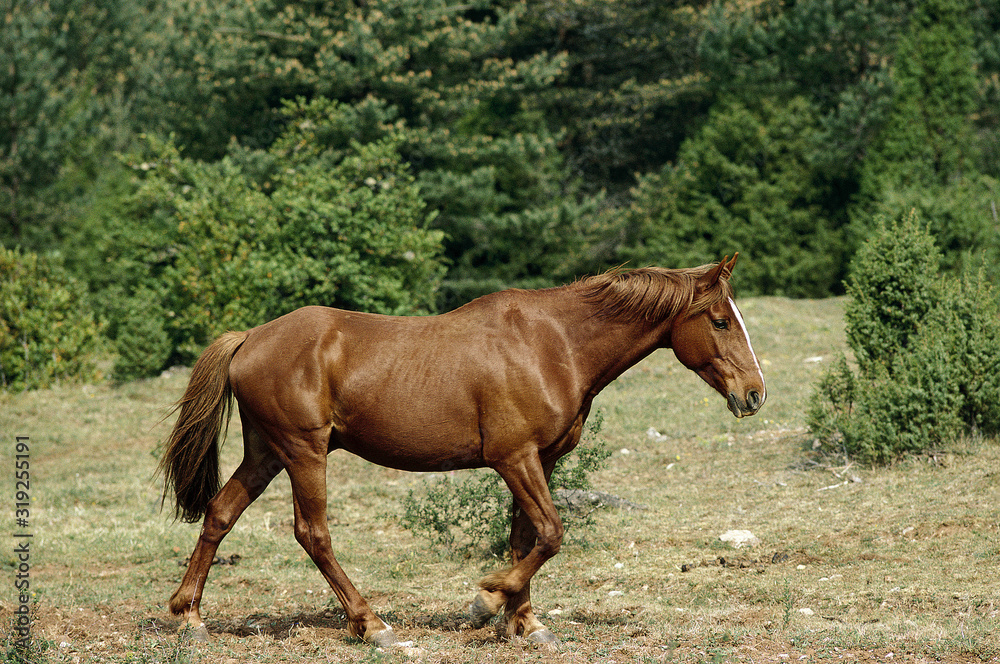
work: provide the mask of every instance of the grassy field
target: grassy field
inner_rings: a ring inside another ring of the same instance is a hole
[[[768,382],[768,403],[754,419],[733,419],[723,400],[662,350],[630,371],[598,397],[605,424],[601,436],[614,451],[607,468],[594,478],[595,488],[646,506],[642,511],[598,511],[596,527],[571,533],[561,553],[541,570],[532,588],[536,611],[563,642],[559,653],[538,652],[520,640],[498,641],[492,629],[457,631],[455,618],[473,597],[476,581],[501,563],[434,550],[399,525],[400,500],[424,477],[380,468],[339,452],[329,458],[329,513],[334,545],[342,565],[379,614],[420,651],[382,653],[349,637],[339,605],[292,535],[290,492],[283,474],[246,513],[218,552],[228,561],[238,553],[238,563],[213,566],[202,610],[213,640],[197,647],[183,641],[166,609],[200,526],[177,523],[160,509],[153,451],[171,424],[158,422],[185,387],[187,370],[120,387],[71,387],[0,397],[0,426],[11,528],[14,509],[14,437],[31,438],[31,570],[38,662],[481,662],[548,661],[571,662],[937,662],[1000,661],[1000,444],[964,439],[934,458],[912,459],[885,470],[816,462],[802,417],[815,378],[843,346],[842,300],[803,301],[763,298],[741,304]],[[0,593],[0,622],[9,626],[15,607],[13,539],[0,556],[6,580]],[[761,540],[754,548],[734,550],[718,538],[729,529],[749,529]],[[225,470],[233,470],[241,454],[239,424],[235,420],[223,456]]]

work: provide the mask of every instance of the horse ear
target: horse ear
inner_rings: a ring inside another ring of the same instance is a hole
[[[712,288],[716,286],[718,282],[722,277],[724,272],[727,272],[727,279],[728,277],[728,273],[735,261],[735,256],[731,263],[727,255],[706,274],[704,278],[708,288]]]
[[[735,265],[739,256],[739,252],[735,252],[731,260],[729,260],[727,264],[725,258],[722,263],[726,263],[724,270],[725,275],[727,279],[731,278],[732,272]]]

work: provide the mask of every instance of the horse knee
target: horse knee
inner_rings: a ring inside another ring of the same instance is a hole
[[[561,523],[557,523],[550,529],[545,529],[538,535],[537,544],[540,553],[547,559],[553,557],[560,551],[562,542],[564,535],[564,528]]]

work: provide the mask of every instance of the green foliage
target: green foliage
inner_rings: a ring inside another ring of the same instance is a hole
[[[884,122],[893,88],[888,83],[889,56],[908,13],[906,4],[891,0],[872,0],[862,3],[843,0],[786,3],[713,3],[707,8],[703,33],[698,49],[708,86],[718,98],[734,97],[750,105],[762,98],[783,100],[797,95],[809,99],[816,109],[823,129],[821,145],[814,156],[826,173],[838,176],[840,186],[849,190],[867,148]]]
[[[96,379],[95,357],[102,347],[99,331],[80,285],[59,268],[32,253],[0,248],[0,387],[16,391],[46,387],[62,380],[75,381]]]
[[[18,245],[42,252],[56,250],[89,198],[89,188],[112,158],[111,151],[125,147],[132,138],[123,95],[125,77],[121,75],[129,59],[127,54],[136,7],[124,0],[95,3],[84,0],[48,0],[44,2],[13,0],[4,4],[0,46],[4,64],[0,69],[0,241],[9,246]]]
[[[511,521],[511,502],[509,492],[497,473],[481,470],[467,472],[465,477],[457,480],[449,477],[428,485],[421,496],[411,490],[404,502],[401,520],[403,526],[428,539],[432,546],[441,546],[451,549],[471,551],[484,547],[491,555],[500,556],[504,554]]]
[[[965,0],[937,0],[917,3],[898,42],[892,76],[893,95],[884,126],[872,142],[859,176],[860,196],[852,209],[859,236],[868,233],[867,222],[877,212],[897,217],[913,209],[926,221],[942,251],[946,268],[959,273],[971,263],[975,265],[985,249],[994,260],[989,263],[992,276],[1000,274],[992,265],[1000,254],[1000,236],[997,232],[996,202],[998,186],[996,179],[977,170],[980,138],[974,124],[979,84],[974,67],[976,56],[969,1]]]
[[[105,314],[109,322],[107,334],[113,340],[117,357],[113,374],[114,379],[121,382],[144,378],[154,375],[167,366],[174,351],[173,343],[167,328],[169,317],[161,302],[161,296],[143,284],[134,293],[126,294],[119,288],[110,289],[101,295],[108,299]]]
[[[334,133],[347,133],[364,144],[391,136],[419,184],[422,197],[436,214],[432,226],[445,233],[445,251],[452,268],[439,305],[447,308],[506,285],[550,285],[575,275],[577,258],[564,239],[580,236],[594,204],[578,200],[575,183],[566,176],[556,134],[533,99],[550,86],[563,69],[564,57],[558,53],[513,54],[510,43],[528,9],[522,4],[453,6],[441,0],[387,0],[373,4],[225,3],[195,10],[180,2],[180,16],[149,37],[152,44],[163,44],[162,79],[167,104],[152,120],[158,133],[172,132],[191,157],[215,161],[228,151],[230,136],[252,149],[270,149],[289,120],[281,111],[281,100],[303,97],[336,99],[360,125],[345,124]]]
[[[988,251],[987,277],[1000,276],[1000,242],[994,205],[1000,168],[1000,48],[996,4],[965,0],[664,3],[588,0],[457,4],[436,0],[311,3],[229,0],[208,4],[185,0],[11,1],[0,37],[5,66],[0,69],[0,242],[59,257],[95,293],[105,293],[114,275],[127,276],[114,304],[95,298],[111,333],[129,328],[159,349],[165,333],[179,362],[196,342],[174,339],[178,303],[156,282],[135,303],[131,299],[149,264],[155,274],[184,269],[195,309],[218,305],[203,330],[258,317],[272,305],[235,295],[218,271],[177,264],[163,238],[196,239],[212,221],[210,206],[195,211],[195,198],[233,206],[226,243],[250,246],[253,232],[232,228],[237,217],[267,203],[254,224],[282,227],[274,202],[297,188],[307,197],[327,196],[323,183],[294,183],[286,167],[309,179],[350,156],[352,148],[389,142],[427,208],[420,228],[440,230],[445,272],[431,306],[441,310],[505,286],[549,286],[623,262],[693,265],[739,250],[746,260],[737,277],[742,291],[813,297],[839,292],[848,261],[879,211],[894,217],[915,207],[937,237],[948,270],[961,271]],[[122,191],[135,175],[158,176],[155,150],[135,163],[151,165],[150,173],[122,169],[113,155],[141,151],[145,134],[175,146],[200,186],[177,197],[191,219],[185,236],[165,206]],[[285,297],[297,295],[303,271],[320,281],[326,267],[308,259],[308,268],[251,265],[236,252],[230,274],[270,275]],[[385,280],[362,270],[337,284],[338,294],[354,289],[360,301],[400,276]],[[120,323],[150,304],[167,315],[161,325]],[[153,216],[120,229],[108,219],[135,216],[144,207]],[[289,112],[288,101],[303,98],[329,106]],[[197,261],[211,262],[229,254],[206,246]],[[236,187],[209,195],[207,179]],[[149,246],[145,258],[114,244]],[[310,254],[288,248],[282,254],[291,262]],[[373,303],[401,298],[387,291],[370,297]],[[290,217],[300,231],[311,223],[296,212]],[[381,215],[373,200],[366,214]],[[296,114],[319,113],[320,122]]]
[[[984,252],[988,258],[986,265],[988,275],[995,279],[1000,277],[1000,229],[996,206],[1000,185],[997,180],[985,175],[968,174],[947,184],[930,183],[899,188],[889,187],[882,189],[875,209],[890,217],[900,217],[913,210],[925,221],[942,253],[942,266],[956,275],[981,265]],[[860,229],[860,233],[871,232]]]
[[[281,301],[274,304],[272,312],[318,303],[396,315],[430,313],[434,308],[436,290],[444,271],[440,259],[442,232],[427,228],[435,220],[409,170],[398,154],[400,138],[391,136],[367,144],[349,140],[338,143],[320,138],[328,127],[344,126],[343,114],[353,118],[353,110],[322,99],[286,107],[290,125],[269,152],[277,156],[271,201],[277,211],[279,232],[277,244],[287,252],[280,262],[288,268],[279,279]]]
[[[985,277],[985,271],[981,269],[959,280],[946,280],[943,285],[943,299],[941,309],[936,312],[934,324],[946,332],[947,353],[957,359],[957,383],[960,397],[959,414],[964,425],[988,435],[1000,434],[1000,297],[992,282]]]
[[[836,220],[824,216],[820,202],[825,195],[806,157],[819,128],[806,100],[798,98],[786,105],[765,104],[757,112],[737,101],[713,112],[700,132],[682,146],[677,163],[641,180],[625,223],[639,230],[634,248],[624,249],[622,257],[638,264],[649,263],[677,267],[707,263],[738,250],[744,258],[736,277],[747,291],[798,296],[819,296],[835,290],[840,280],[840,267],[846,247]]]
[[[463,478],[447,477],[427,485],[421,493],[411,490],[403,502],[402,526],[428,539],[430,543],[469,555],[478,550],[500,558],[507,552],[512,513],[512,502],[510,492],[498,474],[490,470],[463,471]],[[557,462],[549,482],[550,489],[591,489],[590,476],[605,465],[612,451],[597,438],[604,419],[599,411],[586,426],[580,446]],[[594,526],[589,515],[562,514],[562,521],[578,529]]]
[[[5,65],[0,68],[0,190],[1,237],[7,244],[32,239],[34,227],[43,215],[46,190],[52,185],[65,154],[65,145],[80,129],[70,110],[79,85],[66,61],[70,54],[70,30],[63,18],[77,3],[57,2],[54,7],[47,4],[15,1],[4,6],[4,26],[0,33],[0,53],[4,54]]]
[[[119,353],[116,375],[123,379],[153,374],[173,362],[192,362],[209,340],[228,329],[246,329],[305,305],[318,304],[390,314],[417,314],[431,311],[440,274],[440,232],[426,229],[430,216],[391,140],[362,144],[352,141],[329,147],[317,142],[317,135],[338,125],[339,106],[321,99],[307,104],[288,106],[288,129],[269,151],[234,150],[234,156],[211,164],[184,158],[172,144],[151,140],[148,153],[129,162],[135,184],[103,222],[101,241],[88,258],[80,258],[81,269],[87,271]]]
[[[856,374],[842,357],[816,384],[806,422],[824,450],[871,463],[888,463],[904,455],[938,449],[949,444],[964,431],[977,431],[990,435],[1000,432],[1000,304],[981,273],[975,278],[943,277],[939,272],[940,253],[928,232],[912,213],[900,221],[881,221],[872,239],[862,247],[853,266],[848,291],[852,298],[845,312],[848,342],[859,364]]]
[[[823,2],[781,3],[713,3],[707,9],[703,36],[698,51],[710,76],[709,86],[723,94],[734,94],[747,101],[762,95],[783,95],[794,89],[817,100],[825,110],[837,105],[839,95],[854,85],[860,77],[883,64],[872,60],[872,51],[892,47],[895,33],[905,19],[906,6],[893,0],[873,0],[863,3],[840,0],[828,0]]]
[[[892,109],[886,126],[878,138],[865,164],[871,176],[898,186],[946,184],[969,167],[974,138],[970,117],[975,107],[976,82],[969,1],[965,0],[925,0],[916,4],[909,18],[909,23],[898,44],[893,75],[895,90]]]
[[[908,352],[895,355],[889,365],[875,364],[870,374],[861,380],[861,397],[857,403],[857,409],[844,430],[844,448],[848,456],[867,463],[887,463],[906,455],[938,450],[952,443],[963,430],[959,413],[962,398],[957,388],[961,380],[958,363],[947,347],[947,332],[938,328],[930,328],[918,336]]]
[[[854,406],[859,397],[858,386],[858,378],[849,366],[845,357],[841,355],[832,367],[825,372],[817,382],[812,393],[807,414],[807,422],[810,430],[817,440],[821,442],[827,452],[848,455],[846,439],[854,422]]]
[[[977,144],[978,170],[995,178],[1000,176],[1000,132],[996,131],[1000,123],[1000,32],[996,29],[1000,21],[1000,5],[990,2],[975,2],[970,10],[970,21],[973,31],[977,79],[977,93],[975,117],[975,130],[977,134]]]
[[[658,169],[673,157],[684,138],[696,129],[712,102],[704,76],[699,74],[699,41],[704,38],[703,15],[689,3],[663,3],[640,0],[599,1],[547,0],[528,4],[518,30],[507,42],[511,54],[546,52],[564,54],[564,63],[555,84],[537,92],[536,102],[552,125],[562,130],[561,148],[569,167],[582,177],[587,191],[610,190],[612,197],[632,186],[636,174]]]
[[[900,221],[884,219],[867,245],[858,252],[852,264],[847,290],[851,298],[845,310],[845,323],[848,342],[862,371],[868,374],[875,364],[888,364],[896,354],[906,351],[929,312],[939,304],[941,295],[939,274],[941,255],[933,239],[922,226],[913,212]]]

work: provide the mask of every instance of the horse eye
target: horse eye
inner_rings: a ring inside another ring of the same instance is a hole
[[[723,319],[713,320],[714,327],[719,330],[726,330],[728,327],[728,322]]]

